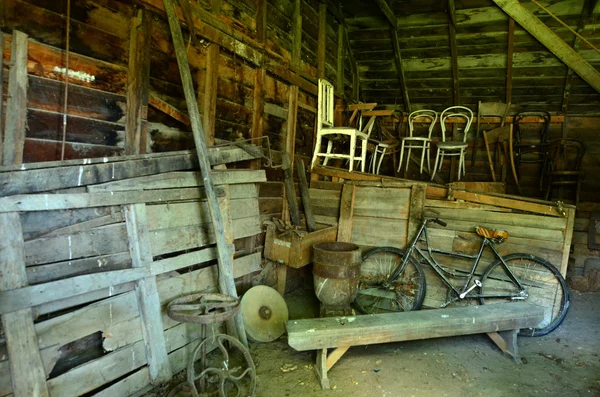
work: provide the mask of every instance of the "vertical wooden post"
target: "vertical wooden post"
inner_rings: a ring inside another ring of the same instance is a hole
[[[410,203],[407,236],[407,244],[413,241],[421,225],[426,197],[426,185],[420,184],[414,184],[411,189]]]
[[[392,27],[390,31],[394,53],[394,58],[398,76],[398,78],[402,92],[404,104],[404,109],[406,112],[410,112],[411,108],[405,76],[403,66],[398,36],[396,28]]]
[[[300,71],[301,58],[302,36],[302,15],[301,10],[302,0],[294,0],[294,10],[292,18],[292,29],[291,33],[292,39],[292,68],[296,71]]]
[[[340,214],[338,224],[338,232],[337,241],[344,242],[351,242],[353,221],[353,212],[357,186],[350,184],[344,184],[341,195],[340,210]]]
[[[218,81],[218,67],[220,48],[218,44],[211,43],[208,48],[206,59],[206,67],[205,84],[203,108],[203,123],[205,138],[208,146],[213,146],[215,142],[216,112]]]
[[[340,23],[338,26],[338,35],[337,58],[337,86],[336,88],[338,93],[342,98],[344,95],[344,42],[344,25]]]
[[[298,98],[299,90],[297,86],[293,85],[289,87],[288,102],[287,132],[286,141],[286,147],[285,149],[290,156],[290,160],[292,163],[292,171],[293,167],[295,148],[295,143],[297,124],[298,102]]]
[[[212,147],[215,143],[216,115],[217,94],[218,86],[218,72],[220,52],[220,48],[218,44],[212,43],[208,46],[206,58],[206,69],[205,80],[204,99],[202,111],[204,132],[207,145]],[[221,0],[210,0],[212,14],[219,16],[221,12]]]
[[[39,350],[37,337],[34,329],[32,309],[28,308],[1,315],[5,335],[11,373],[14,397],[26,397],[35,396],[45,397],[49,396],[45,374]],[[21,223],[18,213],[1,213],[0,218],[0,266],[2,274],[0,278],[0,290],[4,291],[17,289],[28,286],[24,254],[24,243]]]
[[[135,154],[146,153],[147,131],[147,114],[149,94],[150,60],[151,22],[151,18],[148,11],[144,9],[139,9],[136,16],[133,17],[130,23],[130,33],[129,62],[127,76],[127,96],[125,150],[126,154]]]
[[[149,367],[150,377],[153,383],[159,383],[169,380],[172,376],[163,330],[161,309],[155,275],[136,281],[135,288],[139,310],[147,360]],[[125,212],[126,223],[129,241],[129,248],[132,260],[132,267],[150,267],[153,261],[149,232],[147,224],[146,204],[134,204],[126,207]]]
[[[317,75],[319,79],[325,79],[325,64],[327,28],[327,5],[324,3],[319,3],[319,25],[318,38],[317,61]]]
[[[260,67],[255,70],[255,74],[253,98],[253,113],[251,134],[251,138],[259,138],[263,135],[264,125],[264,105],[266,70],[264,67]],[[267,24],[267,0],[257,0],[256,7],[256,18],[257,40],[261,43],[266,43],[267,38],[266,34]],[[250,168],[255,169],[260,168],[261,160],[256,160],[251,162]],[[257,140],[252,143],[257,143]]]
[[[3,108],[4,104],[3,96],[4,90],[4,69],[3,65],[4,61],[4,34],[1,29],[0,30],[0,96],[3,100],[0,100],[0,146],[3,142],[4,130],[4,112]],[[2,164],[2,157],[3,155],[2,150],[0,150],[0,164]],[[1,18],[3,18],[3,15],[0,18],[0,28],[4,26],[3,25]],[[3,14],[3,6],[0,6],[0,12]]]
[[[172,0],[163,0],[167,15],[177,57],[180,73],[185,95],[198,157],[200,169],[203,178],[217,244],[219,276],[219,285],[221,292],[237,298],[237,293],[233,276],[232,263],[227,242],[223,228],[223,223],[211,175],[211,170],[205,138],[201,122],[201,118],[194,90],[185,44],[174,5]],[[235,324],[240,341],[246,346],[248,345],[244,324],[240,312],[235,317]]]
[[[513,64],[514,42],[515,22],[513,18],[509,18],[507,49],[507,58],[506,81],[506,102],[507,104],[512,102],[512,84]]]
[[[451,54],[451,58],[453,81],[453,99],[454,105],[460,105],[460,93],[459,72],[458,59],[456,37],[456,29],[451,20],[449,26],[449,31]]]
[[[14,31],[12,37],[11,64],[9,73],[7,106],[6,110],[5,133],[3,145],[2,165],[17,165],[22,164],[26,130],[27,108],[27,94],[28,80],[27,69],[28,47],[28,35],[19,31]]]

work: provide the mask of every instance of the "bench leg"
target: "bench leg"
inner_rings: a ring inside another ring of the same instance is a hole
[[[498,347],[505,353],[512,357],[516,364],[521,363],[520,357],[518,352],[517,337],[519,330],[508,330],[510,331],[492,332],[487,334]]]
[[[327,348],[317,350],[316,362],[315,367],[315,372],[322,389],[323,390],[330,390],[329,380],[327,376]]]
[[[328,355],[328,349],[321,349],[317,351],[317,355],[315,367],[315,372],[323,390],[329,390],[330,388],[329,380],[327,376],[328,369],[331,369],[350,347],[351,346],[342,346],[335,349],[330,353]]]

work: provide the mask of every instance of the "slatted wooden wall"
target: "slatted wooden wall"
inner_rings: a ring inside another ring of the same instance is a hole
[[[172,299],[186,294],[218,289],[218,275],[212,227],[200,176],[185,152],[118,161],[91,160],[71,165],[12,171],[0,171],[0,183],[10,195],[0,198],[0,213],[3,218],[3,233],[13,236],[14,243],[0,245],[0,257],[7,258],[14,254],[14,267],[21,272],[22,284],[4,284],[0,290],[0,312],[3,317],[8,353],[0,362],[0,395],[34,395],[33,386],[57,396],[76,396],[88,393],[103,396],[127,396],[184,369],[187,356],[199,342],[199,326],[180,324],[168,318],[165,308]],[[266,181],[263,170],[224,170],[214,172],[225,229],[236,242],[262,233],[257,183]],[[232,244],[230,253],[235,256],[233,274],[237,278],[260,270],[261,252],[236,251]],[[211,149],[214,165],[248,158],[244,151]],[[30,330],[26,333],[9,325],[9,320]],[[34,183],[42,177],[48,178],[43,185]],[[145,165],[136,168],[136,161]]]

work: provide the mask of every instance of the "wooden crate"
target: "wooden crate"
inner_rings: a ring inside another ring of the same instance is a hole
[[[337,226],[323,225],[318,223],[319,230],[300,236],[292,231],[282,237],[280,233],[274,225],[269,225],[267,229],[265,248],[264,252],[265,258],[276,262],[285,264],[293,268],[300,268],[312,263],[312,246],[317,243],[328,241],[335,241],[337,236]]]

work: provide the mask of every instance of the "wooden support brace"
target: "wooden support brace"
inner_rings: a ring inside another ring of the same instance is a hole
[[[301,59],[302,37],[302,15],[301,10],[302,0],[293,0],[294,9],[292,19],[292,29],[291,33],[292,41],[292,67],[299,71],[300,67]]]
[[[328,348],[318,349],[316,354],[315,373],[321,386],[322,390],[326,390],[330,389],[330,385],[329,380],[327,374],[327,358]]]
[[[155,275],[136,281],[135,288],[140,315],[142,331],[151,381],[156,384],[168,381],[172,376],[163,328],[161,308]],[[125,214],[129,243],[129,248],[131,255],[133,268],[150,267],[153,261],[145,204],[134,204],[125,207]]]
[[[49,396],[45,374],[38,346],[38,341],[34,327],[31,307],[12,312],[6,313],[1,316],[6,342],[11,373],[14,397],[28,397],[33,396],[45,397]],[[19,214],[14,212],[0,215],[0,268],[2,272],[0,279],[0,291],[14,290],[27,286],[27,277],[25,265],[23,234]]]
[[[205,138],[208,146],[213,146],[215,142],[216,114],[217,93],[218,85],[218,67],[220,51],[219,45],[214,43],[209,45],[207,53],[206,62],[205,87],[204,93],[203,112],[203,123]]]
[[[319,25],[318,38],[317,61],[317,74],[318,78],[323,79],[325,78],[325,66],[326,46],[327,16],[327,5],[323,3],[319,3]]]

